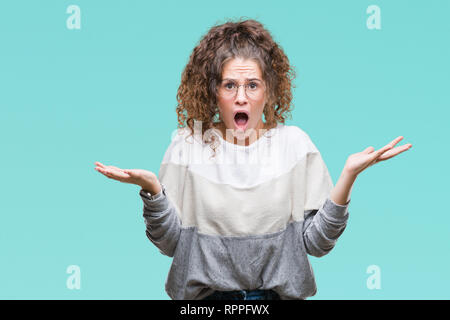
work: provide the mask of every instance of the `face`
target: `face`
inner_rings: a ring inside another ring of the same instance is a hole
[[[237,92],[234,96],[230,95],[223,95],[219,94],[217,98],[219,110],[222,121],[220,126],[224,139],[229,140],[228,138],[232,139],[231,143],[235,143],[234,139],[241,140],[246,139],[246,145],[251,142],[261,134],[259,130],[264,128],[264,124],[262,119],[263,111],[266,100],[266,92],[260,68],[256,62],[252,60],[239,58],[234,58],[226,63],[223,68],[222,77],[223,82],[219,85],[222,91],[228,90],[239,85]],[[251,91],[257,86],[263,84],[262,90],[262,94],[253,94],[250,92],[249,97],[245,91],[245,86],[246,82],[249,86],[247,91]],[[247,113],[248,118],[242,117],[240,113],[235,117],[237,111],[241,111]],[[225,130],[233,134],[231,136],[226,134]],[[259,79],[260,82],[256,81],[252,81],[249,79]],[[232,81],[226,80],[231,79]]]

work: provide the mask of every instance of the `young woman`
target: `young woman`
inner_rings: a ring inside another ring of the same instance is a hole
[[[96,170],[110,178],[140,186],[140,195],[143,201],[147,236],[159,249],[161,253],[174,258],[164,289],[172,299],[304,299],[317,293],[314,276],[307,254],[319,257],[329,253],[346,227],[351,190],[358,174],[373,164],[393,157],[410,148],[411,144],[393,148],[403,137],[399,137],[377,151],[371,146],[361,152],[350,155],[335,187],[319,151],[306,133],[298,127],[284,124],[291,107],[294,72],[285,54],[261,23],[252,19],[213,26],[195,48],[183,73],[177,96],[178,103],[177,110],[179,126],[164,156],[158,176],[148,170],[134,169],[121,169],[96,162]]]

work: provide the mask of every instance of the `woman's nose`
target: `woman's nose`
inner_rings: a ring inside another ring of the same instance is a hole
[[[245,86],[242,85],[237,88],[236,100],[239,102],[243,102],[247,101],[246,90]]]

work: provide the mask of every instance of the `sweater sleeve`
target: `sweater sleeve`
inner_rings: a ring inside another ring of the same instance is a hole
[[[161,183],[162,191],[152,198],[142,188],[139,192],[144,204],[143,215],[146,226],[146,234],[148,238],[159,250],[163,254],[170,257],[173,257],[178,241],[181,229],[181,223],[174,207],[166,195],[165,185]]]
[[[333,202],[330,197],[333,184],[330,174],[321,154],[311,139],[307,135],[307,143],[309,146],[309,152],[306,157],[305,187],[304,194],[305,199],[303,233],[303,238],[307,253],[313,256],[320,257],[328,253],[335,245],[339,236],[341,235],[346,227],[348,216],[348,208],[350,200],[344,205],[339,205]]]
[[[305,213],[305,218],[303,226],[303,238],[307,253],[313,256],[320,257],[328,253],[335,245],[339,237],[343,232],[346,227],[349,214],[348,209],[351,199],[344,205],[338,205],[329,198],[327,198],[322,206],[317,210],[310,210]]]
[[[180,200],[183,194],[185,174],[188,161],[188,155],[185,142],[187,131],[182,128],[176,130],[176,134],[172,134],[172,138],[163,158],[158,175],[158,179],[162,188],[159,193],[152,196],[142,189],[139,192],[144,204],[143,214],[146,226],[146,234],[148,238],[159,250],[163,254],[173,258],[181,232],[182,222],[182,206]]]

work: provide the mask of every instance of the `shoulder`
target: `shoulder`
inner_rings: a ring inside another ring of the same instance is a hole
[[[162,162],[165,163],[169,163],[182,164],[187,162],[186,156],[188,155],[189,145],[193,143],[193,135],[189,134],[192,132],[187,126],[182,128],[178,128],[172,131],[170,135],[170,142],[167,148]]]
[[[308,134],[302,129],[298,126],[294,125],[281,125],[281,134],[290,145],[295,146],[299,149],[299,152],[303,154],[307,153],[318,152],[318,150]]]

